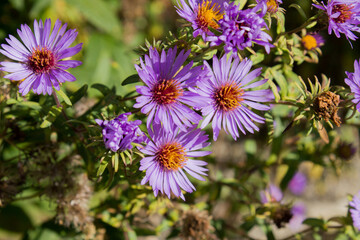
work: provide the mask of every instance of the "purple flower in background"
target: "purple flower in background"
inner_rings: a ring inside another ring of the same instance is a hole
[[[309,33],[311,34],[306,34],[306,35],[302,37],[301,42],[303,47],[307,50],[312,50],[316,48],[318,48],[323,45],[325,41],[324,41],[323,37],[319,34],[313,33]]]
[[[274,46],[268,42],[272,40],[269,34],[265,33],[262,28],[268,28],[263,18],[266,12],[266,5],[263,1],[255,7],[251,9],[239,10],[239,6],[232,4],[224,3],[225,10],[225,14],[223,18],[219,20],[221,36],[209,36],[208,39],[211,43],[212,46],[217,45],[224,43],[225,45],[224,49],[227,53],[231,51],[236,55],[237,51],[245,49],[247,47],[251,47],[253,43],[255,43],[264,46],[267,53],[270,53],[270,48]],[[261,9],[262,9],[260,13],[256,13]]]
[[[75,39],[77,35],[76,29],[66,31],[67,24],[62,25],[60,20],[56,20],[53,30],[51,30],[51,19],[46,19],[44,25],[41,20],[38,22],[34,20],[34,34],[28,25],[24,24],[17,32],[23,43],[11,35],[5,39],[8,44],[2,44],[0,51],[2,54],[19,62],[1,62],[0,70],[11,73],[4,77],[15,81],[24,80],[19,86],[19,90],[24,97],[32,88],[34,93],[44,95],[53,93],[53,88],[60,91],[60,85],[67,81],[71,82],[77,80],[74,76],[66,71],[69,68],[73,68],[81,65],[81,61],[71,60],[61,60],[70,57],[78,53],[82,47],[82,43],[70,48],[69,47]]]
[[[274,14],[278,11],[279,5],[280,4],[282,4],[282,0],[257,0],[258,3],[265,3],[267,8],[267,12],[272,13],[270,14]]]
[[[121,151],[121,152],[132,148],[132,143],[142,143],[147,139],[145,135],[138,126],[138,125],[142,124],[140,120],[128,121],[127,117],[132,113],[129,112],[121,114],[114,119],[109,121],[105,120],[95,119],[96,123],[100,125],[103,129],[102,128],[102,133],[104,142],[107,149],[111,149],[114,152]]]
[[[201,129],[205,127],[212,121],[212,126],[214,133],[213,137],[215,142],[221,129],[222,128],[236,140],[239,136],[239,128],[242,133],[246,134],[245,130],[254,133],[254,130],[258,131],[259,129],[253,122],[264,123],[265,119],[256,114],[249,109],[250,107],[261,111],[267,111],[271,107],[258,103],[273,100],[274,97],[272,91],[268,89],[264,90],[250,90],[248,89],[260,86],[267,82],[267,78],[259,81],[252,81],[261,74],[261,68],[249,72],[253,62],[247,59],[241,61],[236,57],[234,61],[231,56],[228,61],[225,54],[219,61],[216,55],[213,59],[213,70],[206,61],[204,63],[209,72],[208,77],[203,79],[197,83],[198,87],[196,91],[207,99],[208,104],[200,110],[205,118],[201,125]]]
[[[348,40],[356,40],[357,36],[352,31],[360,32],[360,28],[358,26],[360,23],[360,2],[357,0],[331,0],[333,1],[328,1],[328,5],[325,5],[322,1],[322,5],[313,4],[313,6],[326,12],[328,19],[328,34],[335,33],[336,37],[340,38],[340,33],[344,34]]]
[[[151,140],[144,148],[139,148],[139,150],[149,156],[144,158],[140,161],[140,171],[146,170],[146,174],[141,183],[142,184],[149,183],[157,197],[159,190],[162,194],[166,194],[170,199],[171,193],[185,200],[184,196],[181,190],[182,189],[189,193],[193,192],[195,188],[188,178],[185,172],[199,180],[206,180],[199,175],[207,175],[204,166],[208,164],[203,161],[190,159],[190,157],[201,157],[212,153],[208,151],[197,151],[209,145],[208,136],[202,131],[194,126],[184,131],[175,126],[172,127],[171,131],[167,131],[158,124],[154,124],[153,129],[148,129]]]
[[[307,180],[306,176],[302,173],[301,172],[297,172],[290,181],[288,185],[289,190],[295,195],[301,195],[304,191],[307,184]]]
[[[279,202],[282,200],[283,196],[283,194],[281,190],[276,186],[272,184],[270,184],[270,186],[265,190],[260,192],[260,195],[261,201],[263,204],[275,202]]]
[[[306,218],[306,208],[304,204],[300,202],[296,203],[295,203],[291,209],[292,217],[289,222],[289,226],[292,230],[296,231],[299,230],[302,224],[302,223]]]
[[[347,72],[346,73],[348,78],[345,78],[345,83],[349,86],[351,91],[354,95],[354,99],[352,101],[355,105],[356,103],[356,109],[360,112],[360,69],[360,62],[356,60],[354,62],[354,73],[345,71]]]
[[[193,36],[196,37],[200,34],[205,41],[208,35],[215,35],[209,30],[209,26],[214,29],[219,29],[218,21],[223,18],[224,12],[223,3],[227,0],[189,0],[188,3],[184,0],[180,0],[181,6],[177,7],[177,13],[182,17],[192,24],[193,30],[194,28]]]
[[[140,57],[140,66],[134,65],[140,77],[146,86],[137,86],[136,89],[141,96],[136,99],[137,103],[133,106],[136,108],[141,108],[141,113],[148,114],[147,125],[148,129],[153,121],[158,124],[162,123],[164,128],[169,132],[173,123],[183,129],[192,126],[192,123],[197,124],[202,118],[201,116],[184,104],[194,107],[201,107],[205,102],[198,94],[185,90],[194,86],[199,77],[201,77],[203,70],[199,67],[192,68],[192,62],[183,67],[182,66],[191,52],[187,52],[181,51],[177,56],[177,48],[169,49],[167,53],[163,49],[160,56],[156,48],[149,48],[149,56],[145,54],[145,64]]]
[[[353,222],[353,224],[359,231],[360,229],[360,192],[356,195],[354,195],[352,201],[348,204],[353,208],[350,208],[350,211]]]

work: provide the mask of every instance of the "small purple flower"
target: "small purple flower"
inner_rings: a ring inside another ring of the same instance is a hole
[[[278,11],[279,5],[280,4],[282,4],[282,0],[255,0],[259,3],[263,3],[262,2],[266,4],[267,9],[267,13],[268,12],[272,14],[274,14]]]
[[[307,184],[307,180],[306,176],[302,173],[301,172],[297,172],[290,181],[288,185],[289,190],[295,195],[301,195],[304,191]]]
[[[294,231],[298,231],[301,227],[302,223],[306,218],[306,208],[304,204],[300,202],[296,203],[295,203],[291,209],[292,217],[289,222],[289,227]]]
[[[325,5],[322,1],[322,5],[313,4],[313,6],[326,12],[328,19],[328,34],[335,33],[336,37],[340,38],[340,33],[344,34],[351,44],[350,40],[356,40],[357,36],[352,31],[360,32],[360,27],[357,26],[360,24],[360,2],[357,0],[331,0],[333,1],[328,1],[328,5]]]
[[[231,56],[228,61],[225,54],[219,61],[216,55],[213,59],[213,70],[206,61],[204,63],[209,72],[208,77],[201,80],[197,83],[198,87],[196,90],[200,95],[206,98],[207,105],[201,109],[202,113],[205,118],[201,125],[201,129],[205,127],[212,121],[212,126],[214,133],[213,137],[215,142],[221,129],[222,128],[236,140],[239,136],[239,130],[246,135],[245,129],[253,134],[255,129],[257,132],[259,129],[253,122],[264,123],[265,119],[251,111],[250,108],[262,111],[267,111],[271,107],[258,103],[273,100],[274,96],[271,90],[250,90],[248,89],[260,86],[267,82],[267,78],[257,81],[253,80],[261,75],[261,67],[255,70],[250,72],[252,64],[251,60],[246,59],[241,61],[236,57],[234,61]]]
[[[353,208],[350,208],[350,211],[353,222],[353,224],[359,231],[360,229],[360,192],[356,195],[354,195],[352,201],[348,204]]]
[[[75,39],[77,35],[76,29],[66,31],[67,24],[62,25],[61,21],[57,20],[51,32],[51,20],[47,18],[44,24],[41,19],[40,22],[34,21],[34,34],[28,25],[24,24],[17,32],[23,43],[11,35],[5,39],[8,44],[1,44],[0,52],[7,57],[17,61],[17,63],[11,62],[0,62],[1,67],[0,70],[11,73],[4,77],[14,81],[24,80],[19,86],[19,91],[24,97],[32,88],[35,94],[52,95],[53,89],[60,90],[60,85],[67,81],[71,82],[77,80],[74,76],[66,71],[69,68],[73,68],[81,65],[81,61],[71,60],[61,60],[70,57],[78,53],[82,47],[82,43],[69,48]]]
[[[347,78],[345,78],[345,83],[349,86],[351,91],[354,95],[354,99],[351,101],[356,105],[356,109],[360,112],[360,62],[356,60],[354,62],[354,72],[345,72],[347,76]]]
[[[223,3],[227,0],[189,0],[188,3],[184,0],[180,0],[181,6],[177,7],[177,13],[182,17],[192,24],[193,30],[194,28],[193,36],[196,37],[200,34],[205,41],[208,35],[215,35],[210,31],[209,27],[215,29],[219,29],[218,21],[223,18],[224,12]]]
[[[324,43],[325,42],[323,38],[320,34],[314,33],[309,33],[302,37],[301,42],[303,47],[307,50],[313,50],[313,49],[321,47]]]
[[[141,96],[136,99],[137,103],[133,106],[136,108],[141,108],[141,113],[148,114],[147,125],[148,129],[152,122],[160,124],[161,122],[164,128],[169,131],[173,123],[183,129],[187,127],[191,127],[192,123],[197,124],[202,118],[201,116],[184,104],[194,107],[200,107],[205,104],[204,99],[197,94],[186,90],[186,89],[194,86],[196,82],[203,74],[200,66],[192,68],[192,62],[183,67],[182,66],[191,52],[184,53],[183,49],[177,56],[177,48],[169,49],[167,53],[162,49],[161,56],[155,48],[149,48],[149,56],[145,54],[145,64],[140,57],[140,66],[134,65],[140,77],[146,86],[137,86],[136,89]]]
[[[255,7],[251,9],[239,10],[239,6],[232,4],[224,3],[225,13],[224,17],[221,19],[219,21],[221,36],[209,36],[208,39],[211,43],[212,46],[216,45],[225,44],[224,48],[227,53],[232,51],[235,56],[238,50],[242,50],[248,47],[252,47],[252,44],[255,43],[264,46],[267,53],[270,53],[270,48],[274,46],[268,41],[272,41],[271,36],[263,31],[263,28],[268,28],[263,18],[266,12],[266,5],[263,1]],[[257,13],[261,8],[261,12]]]
[[[264,190],[260,192],[260,195],[261,201],[263,204],[276,202],[280,203],[280,202],[283,198],[283,194],[281,190],[276,186],[272,184],[270,184],[270,186]]]
[[[144,158],[140,161],[140,171],[146,170],[146,174],[141,183],[142,184],[149,183],[157,197],[159,190],[162,194],[166,194],[170,199],[171,193],[186,200],[181,190],[182,189],[190,193],[196,190],[185,173],[186,172],[193,177],[199,180],[206,180],[199,175],[208,175],[204,172],[208,171],[204,166],[208,164],[204,161],[189,159],[192,157],[201,157],[212,153],[208,151],[196,151],[209,145],[208,136],[202,131],[194,126],[184,131],[177,127],[173,126],[171,131],[167,131],[158,124],[154,124],[153,129],[148,129],[151,140],[144,148],[139,148],[139,150],[149,156]]]
[[[132,149],[132,143],[140,143],[145,142],[146,138],[145,134],[142,132],[138,126],[138,125],[142,124],[140,120],[128,121],[127,117],[132,113],[129,112],[121,114],[114,119],[109,121],[105,120],[95,119],[96,123],[100,125],[103,129],[102,130],[102,134],[106,149],[110,149],[114,152],[120,151],[120,152],[124,151],[128,149]]]

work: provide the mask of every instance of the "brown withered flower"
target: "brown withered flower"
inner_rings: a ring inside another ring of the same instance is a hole
[[[285,227],[283,226],[290,221],[293,215],[290,208],[288,206],[284,205],[279,205],[279,207],[275,208],[273,212],[271,214],[271,218],[276,226],[279,228]]]
[[[200,239],[217,239],[215,235],[211,233],[214,229],[211,224],[210,222],[211,220],[211,216],[209,216],[207,211],[200,211],[196,209],[191,209],[185,212],[183,217],[180,221],[181,228],[181,234],[180,236],[184,239],[192,239],[196,240]]]
[[[324,119],[327,123],[327,121],[332,120],[335,124],[335,125],[339,127],[341,123],[340,117],[337,114],[338,110],[338,106],[340,102],[340,96],[330,91],[327,91],[322,93],[315,98],[313,102],[313,109],[319,119]]]

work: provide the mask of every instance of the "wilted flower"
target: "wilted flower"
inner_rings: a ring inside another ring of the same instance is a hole
[[[297,172],[290,181],[288,185],[289,190],[295,195],[301,195],[304,191],[307,184],[307,180],[306,176],[302,173],[301,172]]]
[[[186,104],[194,107],[206,104],[201,97],[197,94],[186,90],[186,88],[193,87],[202,73],[201,67],[192,68],[192,62],[183,67],[182,66],[191,52],[187,52],[181,51],[177,56],[177,48],[169,49],[167,53],[163,49],[160,56],[156,49],[150,47],[149,55],[145,55],[145,64],[140,57],[140,63],[141,67],[134,65],[140,77],[147,86],[137,86],[136,89],[141,96],[136,99],[137,103],[133,106],[136,108],[141,108],[141,113],[148,114],[147,123],[148,129],[152,123],[162,123],[164,128],[169,131],[173,123],[183,129],[192,126],[192,123],[197,124],[202,118],[198,113],[183,104]]]
[[[360,2],[357,0],[333,0],[329,1],[327,6],[322,1],[322,5],[313,4],[313,6],[326,12],[328,19],[328,34],[334,33],[340,39],[340,33],[344,34],[348,40],[356,40],[357,36],[352,31],[360,32],[360,28],[358,26],[360,23]]]
[[[219,45],[223,43],[225,44],[224,50],[227,52],[233,52],[233,55],[236,55],[237,51],[245,49],[247,47],[251,47],[253,43],[255,43],[264,46],[267,53],[270,53],[270,48],[274,46],[268,42],[272,40],[269,34],[263,31],[263,28],[268,28],[263,18],[266,12],[266,5],[263,1],[255,7],[250,9],[243,10],[239,10],[239,6],[232,4],[224,3],[225,13],[224,17],[221,19],[219,21],[221,36],[209,36],[207,40],[211,41],[211,45]],[[257,12],[261,9],[261,12]]]
[[[352,201],[349,202],[349,205],[353,208],[350,208],[350,211],[353,222],[353,224],[359,231],[360,229],[360,192],[356,195],[354,195]]]
[[[194,28],[193,36],[196,37],[200,34],[205,41],[208,35],[215,35],[210,31],[209,27],[215,29],[219,29],[218,21],[223,18],[224,12],[223,4],[226,0],[189,0],[188,3],[184,0],[180,0],[181,6],[177,7],[177,13],[182,17],[192,24],[193,30]]]
[[[347,78],[345,78],[345,83],[349,86],[351,91],[354,95],[354,99],[352,101],[355,105],[356,103],[356,109],[360,112],[360,69],[360,65],[359,61],[355,60],[354,63],[354,72],[347,72],[346,70]]]
[[[190,193],[196,189],[186,176],[185,171],[198,180],[206,180],[199,175],[207,175],[204,166],[208,164],[203,161],[190,159],[190,157],[201,157],[212,153],[208,151],[196,151],[209,145],[208,136],[202,131],[193,127],[184,131],[180,130],[178,127],[172,126],[171,131],[167,131],[159,124],[154,124],[152,129],[148,129],[151,140],[147,145],[139,150],[149,156],[142,159],[140,163],[140,171],[146,170],[146,174],[140,184],[144,184],[148,182],[152,187],[155,196],[157,196],[159,191],[163,194],[166,194],[170,199],[171,193],[186,200],[181,190],[182,189]]]
[[[51,20],[47,19],[44,24],[40,21],[34,20],[34,34],[28,25],[21,25],[21,30],[16,30],[23,43],[11,35],[5,39],[9,45],[2,43],[0,51],[3,55],[19,62],[16,63],[12,62],[1,62],[1,66],[0,70],[11,73],[4,77],[15,81],[23,80],[19,86],[19,90],[24,97],[32,88],[35,94],[52,95],[53,89],[60,90],[60,85],[66,81],[76,81],[75,77],[66,71],[69,68],[73,68],[81,65],[81,61],[71,60],[61,60],[70,57],[78,53],[82,47],[82,43],[70,48],[69,47],[75,39],[77,35],[76,29],[66,31],[67,24],[62,25],[61,21],[57,20],[51,32]]]
[[[292,219],[293,215],[292,210],[289,206],[285,205],[279,205],[275,208],[274,208],[270,216],[274,223],[278,228],[281,228]]]
[[[222,128],[236,140],[239,136],[239,130],[245,134],[245,129],[253,134],[255,129],[257,132],[259,129],[253,122],[264,123],[265,119],[256,114],[249,109],[250,107],[261,111],[266,111],[271,108],[258,102],[268,102],[274,98],[273,94],[270,89],[262,90],[256,90],[252,91],[248,89],[260,86],[267,82],[267,78],[259,81],[251,82],[262,73],[260,68],[250,72],[252,61],[247,59],[240,61],[237,57],[234,61],[231,56],[228,61],[225,54],[219,61],[216,55],[213,59],[213,70],[206,61],[204,64],[209,71],[209,78],[204,78],[197,83],[198,87],[197,92],[206,98],[209,104],[201,109],[202,113],[205,118],[201,125],[202,129],[212,121],[212,126],[214,133],[213,137],[215,141],[219,133]]]
[[[314,99],[313,104],[313,108],[316,114],[318,119],[324,119],[327,123],[327,121],[331,120],[339,127],[341,123],[340,117],[337,114],[338,110],[338,106],[340,102],[340,96],[332,92],[328,91],[322,93]]]
[[[323,45],[325,41],[324,41],[323,37],[319,34],[313,33],[309,33],[311,34],[307,34],[301,38],[301,42],[303,47],[307,50],[312,50],[316,48],[318,48]]]
[[[356,148],[353,143],[340,142],[337,146],[336,151],[336,155],[340,158],[344,160],[348,160],[352,158],[356,152],[357,149]]]
[[[130,121],[126,118],[132,113],[123,113],[114,119],[109,121],[105,120],[96,119],[95,121],[103,128],[102,133],[104,142],[107,149],[111,149],[114,152],[120,151],[124,151],[132,148],[132,143],[140,143],[145,141],[147,136],[143,133],[138,126],[138,125],[142,124],[140,120]]]
[[[265,190],[260,192],[260,194],[261,202],[264,204],[268,203],[279,202],[282,200],[283,196],[283,194],[281,190],[276,186],[272,184],[270,184],[270,186]]]

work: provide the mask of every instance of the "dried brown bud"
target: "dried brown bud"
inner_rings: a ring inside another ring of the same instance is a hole
[[[191,209],[187,211],[186,211],[183,218],[181,220],[181,224],[182,228],[181,235],[184,239],[216,239],[215,235],[214,235],[209,232],[214,230],[210,223],[211,219],[211,217],[209,216],[207,211],[200,211],[196,209]]]
[[[272,211],[271,217],[275,225],[279,228],[283,227],[285,224],[289,222],[293,215],[291,212],[291,209],[287,206],[281,205],[275,209],[273,213]]]
[[[335,124],[335,125],[339,127],[341,123],[340,117],[337,115],[338,107],[338,106],[340,102],[340,96],[332,92],[328,91],[322,93],[314,99],[313,104],[313,108],[316,113],[318,118],[320,119],[324,119],[326,121],[332,120]]]

